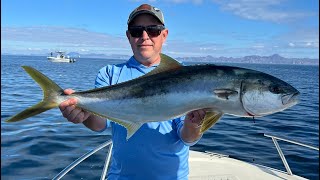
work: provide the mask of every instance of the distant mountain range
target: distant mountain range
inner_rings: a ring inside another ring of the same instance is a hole
[[[262,56],[254,55],[235,58],[233,57],[215,57],[208,55],[209,56],[197,57],[175,57],[175,60],[176,59],[183,62],[199,62],[204,63],[202,62],[219,63],[245,63],[268,64],[288,64],[311,65],[319,65],[319,59],[301,58],[286,58],[281,56],[277,54],[274,54],[270,56]],[[82,54],[75,52],[70,52],[65,55],[76,58],[92,58],[115,59],[128,59],[132,56],[127,55],[117,54],[97,54],[93,53],[87,54]],[[46,56],[49,54],[31,54],[29,55],[36,56]],[[7,54],[3,54],[1,55],[5,55]],[[12,54],[8,54],[6,55],[10,55]]]
[[[276,54],[273,55],[269,56],[262,56],[254,55],[241,57],[237,58],[229,57],[215,57],[208,55],[210,56],[200,57],[180,57],[176,58],[177,60],[182,61],[203,62],[224,63],[247,63],[268,64],[291,64],[312,65],[319,65],[319,59],[301,58],[286,58]]]
[[[274,54],[270,56],[262,56],[254,55],[241,57],[237,58],[231,57],[215,57],[208,55],[209,56],[199,57],[180,57],[174,58],[180,61],[185,61],[200,62],[221,63],[247,63],[268,64],[292,64],[313,65],[319,65],[319,60],[317,59],[303,58],[286,58],[281,56],[277,54]],[[72,57],[91,58],[95,58],[116,59],[128,59],[132,56],[117,54],[112,54],[108,55],[104,54],[93,54],[95,53],[87,54],[80,54],[75,52],[71,52],[67,54]]]

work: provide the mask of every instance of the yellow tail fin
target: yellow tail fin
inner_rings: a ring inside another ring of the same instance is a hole
[[[6,122],[13,122],[20,121],[27,118],[34,116],[50,109],[54,108],[58,106],[58,104],[55,100],[57,96],[63,93],[63,89],[61,88],[54,82],[46,76],[40,72],[33,68],[28,66],[22,66],[27,73],[39,84],[43,91],[43,100],[37,104],[33,106],[28,108],[21,112],[13,116],[6,120]]]

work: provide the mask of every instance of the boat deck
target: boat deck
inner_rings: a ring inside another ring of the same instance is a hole
[[[190,170],[189,179],[192,180],[254,180],[274,180],[278,179],[296,180],[304,180],[305,178],[294,175],[289,175],[285,172],[267,167],[238,160],[222,155],[211,153],[192,151],[190,151],[189,160],[189,166]]]

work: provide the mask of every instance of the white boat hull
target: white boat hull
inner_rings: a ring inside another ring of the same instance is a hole
[[[75,62],[75,59],[67,58],[63,58],[51,57],[47,57],[48,60],[52,62],[60,62],[71,63]]]

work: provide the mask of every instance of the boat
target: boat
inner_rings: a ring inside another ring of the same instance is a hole
[[[50,56],[47,57],[48,60],[52,62],[59,62],[74,63],[76,60],[73,58],[68,57],[70,56],[65,56],[65,52],[61,51],[56,51],[57,55],[55,56],[54,57],[52,52],[51,51]]]
[[[289,180],[306,180],[306,178],[293,174],[279,145],[277,141],[284,141],[293,144],[309,148],[315,150],[319,151],[319,148],[308,145],[294,141],[270,135],[264,134],[265,137],[270,137],[272,140],[285,167],[286,171],[284,171],[255,163],[247,162],[233,158],[232,158],[227,155],[211,152],[202,152],[191,150],[189,152],[189,174],[188,179],[193,180],[203,179],[236,180],[282,180],[284,179]],[[89,157],[98,151],[106,147],[109,147],[108,153],[106,157],[100,180],[105,180],[106,178],[108,167],[111,157],[111,152],[113,145],[111,140],[108,140],[80,157],[65,168],[58,174],[52,180],[59,180],[63,177],[76,166]]]

